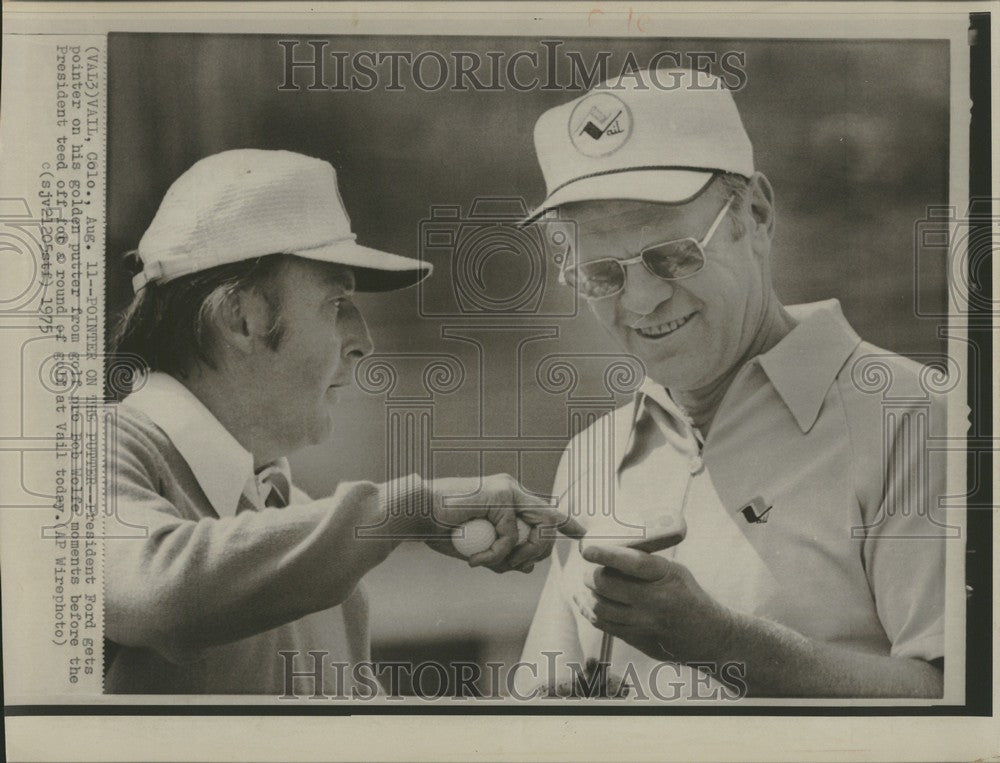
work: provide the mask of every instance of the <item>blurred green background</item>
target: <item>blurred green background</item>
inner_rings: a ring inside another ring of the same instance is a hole
[[[584,310],[578,316],[570,296],[560,291],[551,269],[542,273],[540,310],[555,318],[522,311],[510,316],[416,317],[446,310],[453,281],[448,248],[426,251],[426,223],[434,207],[458,205],[461,216],[443,226],[475,231],[467,218],[475,198],[520,196],[529,207],[544,198],[544,183],[533,153],[533,123],[545,109],[576,97],[577,91],[425,92],[413,86],[403,67],[402,91],[282,91],[284,52],[276,36],[115,34],[109,37],[109,136],[108,309],[119,310],[130,297],[129,272],[120,255],[136,246],[171,181],[204,155],[233,148],[289,149],[328,160],[336,167],[342,195],[361,244],[434,260],[438,271],[427,288],[360,298],[379,352],[448,354],[458,359],[466,376],[458,389],[434,398],[434,436],[534,436],[553,441],[548,451],[479,453],[466,447],[433,456],[436,474],[505,470],[518,474],[534,490],[547,491],[568,426],[566,397],[540,389],[532,371],[546,354],[616,352]],[[769,175],[777,195],[775,275],[778,294],[787,304],[838,297],[849,320],[866,340],[904,354],[944,352],[937,320],[916,318],[914,303],[938,313],[947,310],[944,261],[916,270],[913,231],[928,206],[948,203],[949,59],[946,41],[877,41],[572,38],[563,40],[562,51],[575,50],[589,63],[601,51],[611,51],[609,70],[618,73],[629,51],[642,63],[659,51],[739,51],[745,55],[746,87],[734,95],[755,148],[756,167]],[[547,570],[542,564],[529,576],[469,570],[416,544],[406,544],[368,577],[375,656],[384,659],[516,660]],[[331,443],[300,453],[292,460],[297,482],[314,496],[328,493],[339,480],[384,479],[388,469],[385,396],[352,390],[339,405],[337,434]],[[541,51],[538,38],[329,37],[328,51],[488,52]],[[491,259],[482,293],[509,298],[525,275],[525,258]],[[461,329],[485,323],[520,327],[518,331]],[[519,354],[517,341],[548,333]],[[479,344],[447,337],[447,331],[473,336]]]

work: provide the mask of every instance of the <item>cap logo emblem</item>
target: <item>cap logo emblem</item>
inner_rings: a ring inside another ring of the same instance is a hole
[[[581,100],[574,109],[569,119],[569,135],[572,143],[576,149],[586,156],[595,157],[607,155],[617,150],[628,140],[632,129],[632,119],[629,109],[621,99],[609,93],[595,93]]]

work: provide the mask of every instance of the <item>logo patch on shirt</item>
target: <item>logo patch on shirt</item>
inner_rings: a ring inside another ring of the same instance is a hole
[[[768,521],[769,513],[774,506],[768,504],[762,497],[758,496],[739,509],[739,513],[743,516],[747,523],[758,524],[766,523]]]
[[[630,136],[632,125],[631,115],[625,103],[617,97],[608,93],[595,93],[577,104],[572,113],[569,122],[569,135],[572,143],[576,149],[586,156],[595,157],[609,154],[621,147]]]

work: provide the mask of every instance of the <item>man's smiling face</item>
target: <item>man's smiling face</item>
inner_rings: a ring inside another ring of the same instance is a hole
[[[728,213],[705,247],[705,265],[697,274],[670,282],[653,275],[641,262],[627,266],[625,288],[613,296],[588,301],[593,313],[624,350],[644,361],[649,378],[673,390],[694,390],[710,384],[740,362],[762,320],[770,284],[766,263],[770,242],[770,228],[755,225],[748,210],[741,211],[748,232],[742,236]],[[688,236],[701,241],[731,194],[726,185],[716,180],[697,199],[681,206],[624,200],[590,201],[566,205],[564,215],[577,223],[577,257],[581,263],[602,258],[630,259],[649,246]]]

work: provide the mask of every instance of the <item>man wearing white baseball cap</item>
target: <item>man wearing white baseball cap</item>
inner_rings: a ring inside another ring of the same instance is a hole
[[[342,483],[331,497],[314,501],[291,485],[286,454],[330,438],[337,389],[352,382],[355,364],[373,350],[367,326],[352,298],[353,292],[395,289],[416,283],[431,272],[426,263],[358,245],[341,200],[333,167],[325,161],[285,151],[233,150],[201,159],[171,186],[136,251],[143,268],[134,280],[136,294],[113,338],[113,350],[138,358],[151,372],[117,408],[115,480],[118,519],[129,531],[107,541],[105,564],[106,692],[285,695],[303,685],[310,695],[352,694],[351,677],[323,667],[334,663],[358,665],[369,661],[367,605],[360,579],[406,538],[422,539],[441,553],[459,557],[449,538],[454,525],[484,517],[496,526],[494,546],[469,558],[470,565],[527,571],[553,547],[538,526],[561,524],[557,513],[505,475],[425,481],[415,474],[388,484]],[[293,674],[318,670],[311,683],[289,684]],[[519,543],[517,516],[536,527]],[[447,496],[464,496],[463,506],[445,505]],[[376,686],[370,675],[359,690],[368,693]]]
[[[611,506],[589,514],[571,501],[586,503],[587,497],[570,493],[572,510],[593,538],[560,560],[556,554],[524,650],[523,660],[537,664],[540,686],[580,691],[571,681],[577,666],[603,657],[637,697],[658,700],[727,698],[749,695],[933,697],[942,695],[944,657],[944,553],[947,528],[935,511],[944,492],[944,460],[928,455],[922,437],[943,434],[944,402],[920,383],[920,365],[865,343],[850,329],[836,301],[784,307],[771,286],[771,245],[776,201],[769,180],[755,168],[750,142],[731,94],[711,76],[683,71],[637,73],[545,112],[537,122],[534,142],[549,194],[528,221],[555,214],[576,224],[576,242],[558,260],[561,282],[585,298],[598,322],[622,348],[645,362],[647,380],[633,401],[570,442],[554,488],[563,490],[571,470],[605,473],[613,487]],[[644,515],[647,527],[674,528],[656,552],[636,550],[623,526],[609,533],[608,517]],[[871,359],[890,377],[892,398],[906,402],[884,416],[881,390],[876,395],[856,381]],[[600,432],[612,432],[612,449]]]

